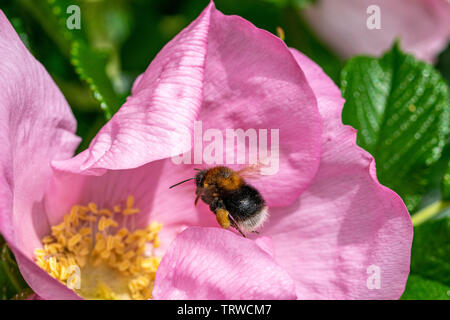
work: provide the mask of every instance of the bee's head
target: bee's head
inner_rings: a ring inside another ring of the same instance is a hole
[[[198,188],[203,186],[205,175],[207,170],[200,170],[196,175],[195,177],[196,185]]]

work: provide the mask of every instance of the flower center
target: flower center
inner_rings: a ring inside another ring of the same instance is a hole
[[[157,248],[160,244],[158,234],[162,227],[159,223],[153,222],[145,229],[134,229],[134,216],[139,213],[139,209],[134,208],[134,196],[128,196],[124,209],[118,204],[111,209],[99,208],[96,204],[91,202],[87,206],[75,205],[68,214],[64,216],[64,221],[58,225],[51,227],[51,234],[42,238],[43,248],[35,249],[36,263],[51,275],[86,299],[130,299],[139,300],[151,298],[156,271],[161,258],[151,255],[152,248]]]

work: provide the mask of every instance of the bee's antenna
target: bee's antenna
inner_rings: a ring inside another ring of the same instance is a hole
[[[175,184],[169,187],[169,189],[173,188],[174,187],[184,183],[191,180],[195,179],[195,177],[191,178],[190,178]]]
[[[193,170],[197,171],[201,171],[201,169],[197,168],[193,168]]]

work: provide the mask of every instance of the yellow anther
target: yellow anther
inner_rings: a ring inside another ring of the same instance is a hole
[[[133,208],[134,202],[134,197],[131,195],[127,197],[126,203],[126,207],[129,209]]]
[[[143,260],[141,264],[141,267],[145,269],[157,271],[156,270],[159,264],[159,260],[154,258],[147,258]]]
[[[145,245],[143,246],[138,247],[137,251],[136,249],[136,254],[138,255],[142,255],[144,254],[146,250],[146,246]]]
[[[105,225],[106,219],[106,218],[102,216],[100,219],[100,221],[98,223],[98,230],[102,232],[103,231],[106,229],[106,223]]]
[[[153,222],[145,229],[149,232],[158,233],[162,228],[162,224],[155,222]]]
[[[58,243],[59,243],[63,246],[65,246],[67,242],[67,240],[65,236],[61,235],[60,234],[57,238]]]
[[[160,240],[158,236],[156,236],[153,242],[153,247],[156,248],[160,247]]]
[[[73,216],[77,216],[79,212],[80,208],[78,205],[74,205],[76,206],[73,206],[70,212],[70,215]]]
[[[137,240],[137,244],[139,248],[143,246],[145,246],[145,245],[147,241],[145,237],[139,237]]]
[[[83,236],[79,233],[77,234],[72,237],[71,238],[68,243],[69,248],[74,246],[79,242],[81,241],[82,237]]]
[[[128,208],[123,210],[123,215],[131,215],[136,214],[140,212],[140,210],[135,208]]]
[[[130,244],[135,241],[136,238],[134,234],[129,234],[125,239],[125,243],[128,244]]]
[[[99,252],[103,251],[106,247],[106,241],[103,239],[97,239],[97,240],[94,250],[95,252]]]
[[[96,204],[92,202],[91,201],[88,205],[89,210],[95,214],[98,213],[98,209]]]
[[[104,239],[104,235],[101,233],[96,233],[96,236],[95,234],[96,241],[101,241],[99,240]]]
[[[98,227],[99,231],[103,231],[111,226],[114,227],[118,227],[118,223],[115,221],[109,218],[104,218],[106,217],[102,216],[98,224]]]
[[[87,247],[82,248],[78,253],[83,256],[88,255],[90,252],[90,248],[86,246]]]
[[[128,252],[121,257],[125,260],[128,260],[132,258],[134,256],[135,256],[136,253],[134,251],[130,251]]]
[[[94,216],[82,216],[80,215],[79,219],[84,221],[95,222],[97,221],[97,218]]]
[[[123,212],[121,206],[115,206],[111,209],[104,208],[100,209],[95,203],[91,202],[87,206],[75,205],[63,219],[62,223],[51,227],[51,235],[47,235],[42,239],[43,247],[35,250],[35,263],[65,285],[66,283],[75,280],[70,277],[74,272],[74,266],[82,269],[83,275],[83,288],[79,290],[75,289],[83,297],[91,298],[112,299],[128,297],[134,299],[150,299],[156,272],[160,259],[155,257],[146,257],[147,244],[152,243],[155,248],[159,243],[158,234],[162,227],[160,223],[153,223],[144,229],[127,230],[127,219],[115,220],[115,215],[130,215],[139,213],[139,209],[133,207],[135,201],[133,196],[128,196]],[[102,272],[94,272],[94,279],[89,279],[93,268],[101,268]],[[116,295],[117,288],[124,288],[128,291]],[[125,225],[121,229],[118,221],[124,221]],[[96,284],[86,291],[92,281]],[[113,286],[109,286],[109,282],[115,282]],[[116,282],[121,282],[126,281],[118,286]],[[102,280],[101,274],[105,274],[105,278]],[[115,274],[108,274],[112,270]]]
[[[44,247],[45,251],[49,253],[50,254],[56,254],[58,251],[55,243],[51,243],[53,244],[45,244]]]
[[[101,258],[105,260],[109,258],[111,253],[110,251],[102,251],[100,254]]]
[[[121,237],[121,238],[127,236],[128,234],[128,230],[125,228],[120,229],[117,233],[117,235]]]
[[[118,223],[114,220],[112,219],[108,219],[107,222],[108,227],[111,227],[109,226],[116,228],[118,227]]]
[[[45,244],[50,243],[55,241],[55,238],[52,236],[47,236],[42,239],[42,243]]]
[[[54,272],[57,271],[57,262],[55,257],[50,257],[48,261],[49,263],[50,270]]]
[[[87,206],[78,206],[78,211],[80,215],[84,215],[90,211],[90,208]]]
[[[109,251],[113,249],[114,243],[114,237],[109,235],[107,236],[106,245],[106,250]]]
[[[64,225],[66,228],[70,228],[71,223],[71,219],[70,215],[66,215],[65,217],[64,215]]]
[[[52,233],[57,233],[57,234],[63,231],[65,227],[65,225],[63,224],[58,224],[60,225],[53,226],[51,227]]]
[[[87,260],[86,256],[77,255],[75,259],[76,259],[76,264],[81,268],[85,266],[87,262]]]
[[[71,211],[70,214],[70,220],[76,228],[77,225],[78,227],[78,210],[79,210],[78,206],[74,206]]]
[[[83,236],[88,236],[89,234],[89,237],[92,233],[92,229],[87,227],[80,229],[79,233]]]
[[[42,249],[35,249],[34,254],[38,257],[42,257],[46,255],[46,253],[47,255],[46,250]]]
[[[107,217],[112,217],[113,213],[112,214],[111,210],[107,209],[101,209],[100,211],[99,209],[99,214],[109,216]]]
[[[125,271],[130,265],[130,261],[128,260],[126,260],[122,262],[118,265],[119,270],[121,271]]]
[[[48,270],[49,268],[48,264],[48,261],[43,258],[44,257],[38,256],[36,258],[36,262],[38,265],[39,266],[45,270],[49,271]]]

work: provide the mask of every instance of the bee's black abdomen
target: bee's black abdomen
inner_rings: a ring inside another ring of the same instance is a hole
[[[261,195],[256,189],[249,185],[245,185],[232,192],[223,198],[223,202],[226,208],[236,221],[241,221],[251,217],[260,212],[264,208],[265,204],[264,200]]]

